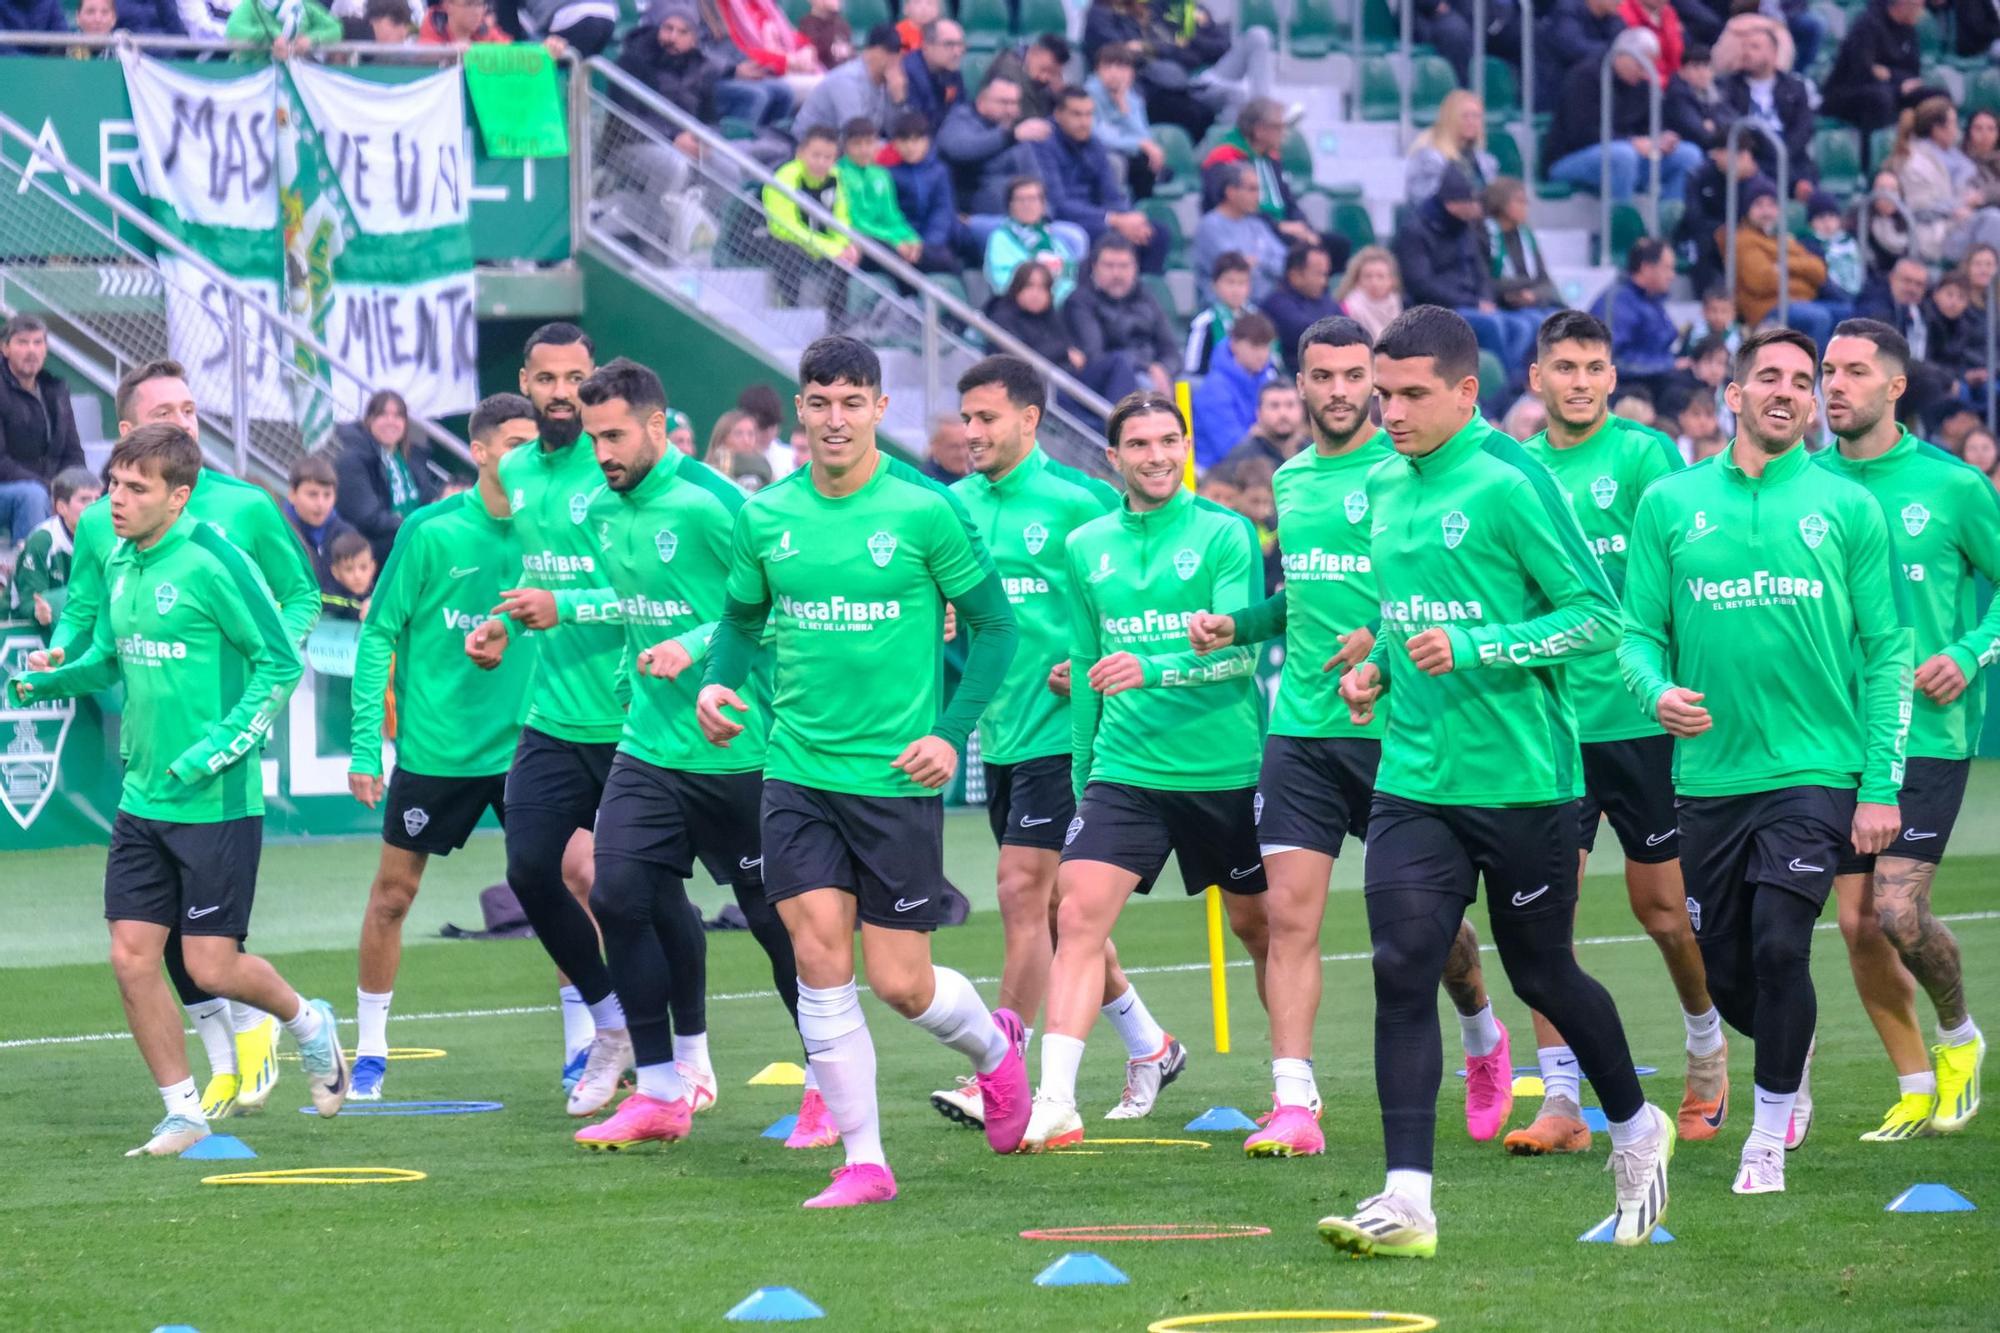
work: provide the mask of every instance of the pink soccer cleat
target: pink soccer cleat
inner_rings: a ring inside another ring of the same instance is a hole
[[[840,1134],[818,1089],[807,1089],[803,1095],[795,1126],[783,1145],[788,1149],[816,1149],[836,1146],[840,1141]]]
[[[1020,1019],[1012,1010],[1001,1008],[994,1012],[993,1020],[1007,1038],[1007,1053],[1000,1065],[991,1073],[977,1075],[976,1081],[981,1093],[984,1117],[984,1131],[994,1152],[1005,1155],[1015,1152],[1020,1145],[1030,1117],[1031,1093],[1021,1052],[1025,1031]]]
[[[1511,1046],[1507,1028],[1495,1018],[1501,1038],[1495,1048],[1485,1056],[1466,1056],[1466,1125],[1469,1136],[1476,1142],[1491,1141],[1504,1127],[1513,1109]]]
[[[1325,1148],[1324,1136],[1311,1109],[1301,1106],[1279,1105],[1263,1120],[1263,1127],[1245,1141],[1244,1150],[1248,1157],[1275,1157],[1284,1158],[1322,1154]]]
[[[672,1142],[688,1137],[693,1112],[689,1100],[665,1101],[636,1092],[626,1098],[609,1119],[577,1131],[573,1139],[584,1148],[605,1151],[621,1151],[645,1142]]]
[[[885,1165],[869,1163],[849,1163],[832,1172],[832,1185],[802,1204],[806,1208],[839,1208],[889,1202],[897,1198],[897,1188],[893,1175]]]

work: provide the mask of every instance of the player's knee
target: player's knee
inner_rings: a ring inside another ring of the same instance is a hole
[[[1876,928],[1900,951],[1906,951],[1915,945],[1921,933],[1921,914],[1914,904],[1905,901],[1877,899],[1874,916]]]
[[[1752,948],[1752,965],[1759,979],[1802,977],[1808,972],[1810,957],[1810,935],[1795,935],[1790,932],[1766,932],[1754,940]]]
[[[904,1017],[913,1018],[922,1013],[930,1004],[932,987],[918,970],[895,968],[871,968],[868,973],[868,984],[874,995]]]
[[[109,960],[116,979],[123,988],[157,973],[161,965],[161,957],[158,951],[115,938],[110,945]]]
[[[190,979],[204,991],[219,994],[228,989],[238,955],[233,948],[226,951],[211,952],[204,950],[184,949],[184,963]]]
[[[1055,914],[1058,953],[1071,952],[1082,954],[1100,952],[1104,942],[1104,932],[1096,926],[1092,914],[1080,895],[1063,900],[1057,907]]]
[[[1003,921],[1010,928],[1028,928],[1051,918],[1050,886],[1040,877],[1031,873],[1003,869],[996,880],[996,894]]]
[[[588,903],[594,917],[605,928],[638,928],[651,920],[643,867],[608,859],[598,870],[588,894]]]
[[[385,873],[378,876],[371,889],[368,912],[379,920],[392,925],[400,925],[408,914],[419,888],[416,877],[392,873]]]

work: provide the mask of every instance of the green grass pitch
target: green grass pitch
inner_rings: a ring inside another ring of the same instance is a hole
[[[208,1333],[265,1329],[717,1328],[732,1304],[760,1285],[794,1285],[825,1308],[830,1330],[1139,1330],[1163,1315],[1258,1309],[1388,1309],[1424,1312],[1455,1329],[1993,1329],[2000,1304],[2000,1105],[1957,1136],[1897,1145],[1859,1144],[1895,1096],[1890,1070],[1854,996],[1830,906],[1814,949],[1821,1008],[1816,1125],[1782,1195],[1741,1200],[1728,1190],[1748,1116],[1740,1101],[1718,1141],[1680,1148],[1667,1224],[1677,1241],[1630,1252],[1575,1240],[1611,1210],[1603,1135],[1588,1157],[1521,1161],[1464,1138],[1459,1079],[1443,1079],[1438,1160],[1439,1257],[1432,1263],[1342,1260],[1318,1240],[1313,1222],[1380,1188],[1382,1165],[1372,1078],[1371,1002],[1356,848],[1341,865],[1324,935],[1326,990],[1316,1042],[1329,1151],[1317,1160],[1247,1162],[1239,1134],[1213,1136],[1213,1149],[996,1160],[979,1135],[945,1124],[926,1102],[963,1064],[871,1000],[887,1145],[903,1194],[893,1205],[825,1215],[800,1211],[839,1156],[789,1152],[758,1134],[796,1106],[797,1090],[744,1086],[765,1062],[800,1058],[761,955],[746,934],[710,936],[710,1026],[722,1097],[684,1145],[602,1157],[575,1148],[557,1084],[559,1037],[550,967],[534,942],[454,943],[435,938],[440,920],[476,921],[476,889],[499,878],[499,840],[487,835],[433,867],[410,927],[391,1044],[446,1048],[447,1059],[391,1064],[391,1099],[497,1099],[504,1112],[452,1118],[319,1120],[306,1116],[295,1062],[265,1115],[222,1125],[257,1149],[260,1168],[382,1164],[427,1172],[422,1183],[354,1188],[204,1188],[200,1177],[239,1165],[125,1159],[160,1109],[129,1040],[44,1041],[119,1031],[123,1018],[102,955],[101,850],[7,856],[0,919],[0,1329],[142,1329],[182,1322]],[[1230,970],[1235,1053],[1213,1053],[1199,909],[1168,886],[1127,912],[1116,938],[1153,1011],[1189,1045],[1192,1065],[1150,1121],[1118,1131],[1188,1138],[1180,1126],[1211,1104],[1258,1113],[1268,1104],[1268,1041],[1247,965]],[[354,940],[376,846],[358,841],[267,848],[255,939],[306,992],[332,999],[351,1044]],[[1671,1112],[1680,1094],[1681,1030],[1672,992],[1653,946],[1637,934],[1609,859],[1584,887],[1581,958],[1617,997],[1653,1098]],[[2000,1030],[2000,858],[1968,809],[1964,854],[1939,875],[1937,907],[1958,919],[1973,1010]],[[948,867],[980,907],[969,925],[937,936],[936,955],[994,989],[1001,939],[991,900],[992,851],[978,814],[948,819]],[[1269,1237],[1225,1242],[1070,1246],[1019,1240],[1024,1228],[1139,1221],[1268,1225]],[[1032,1276],[1069,1248],[1094,1249],[1132,1277],[1124,1287],[1038,1290]],[[1100,1024],[1080,1084],[1092,1133],[1120,1088],[1122,1051]],[[1981,1205],[1976,1213],[1892,1216],[1882,1206],[1910,1183],[1951,1183]],[[1488,953],[1490,976],[1520,1064],[1533,1062],[1529,1025]],[[1732,1037],[1734,1088],[1748,1100],[1750,1044]],[[1444,1008],[1448,1060],[1457,1037]]]

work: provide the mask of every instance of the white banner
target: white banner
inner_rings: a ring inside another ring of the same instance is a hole
[[[434,417],[469,411],[478,401],[476,312],[473,274],[469,271],[424,282],[396,285],[343,282],[336,286],[324,342],[335,357],[375,387],[395,389],[404,395],[414,416]],[[335,399],[342,419],[358,419],[363,405],[351,379],[335,385]]]
[[[271,67],[236,79],[217,80],[180,73],[153,60],[127,59],[125,72],[144,168],[141,188],[168,205],[184,223],[270,231],[277,227],[275,72]]]
[[[404,84],[385,85],[301,62],[292,65],[293,78],[314,124],[320,128],[331,163],[359,229],[371,235],[391,235],[468,224],[472,177],[461,77],[450,70]]]

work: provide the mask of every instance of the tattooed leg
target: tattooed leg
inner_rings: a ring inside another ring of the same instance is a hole
[[[1465,1016],[1477,1015],[1488,1003],[1480,961],[1478,936],[1469,921],[1462,921],[1447,958],[1442,983],[1456,1011]]]
[[[1850,874],[1836,878],[1841,930],[1845,939],[1857,992],[1899,1076],[1915,1074],[1930,1068],[1929,1054],[1915,1009],[1915,982],[1903,965],[1893,944],[1885,937],[1875,906],[1870,874]]]
[[[1931,911],[1931,887],[1936,867],[1930,863],[1886,856],[1878,858],[1874,882],[1875,910],[1882,932],[1895,947],[1902,961],[1930,997],[1942,1028],[1959,1027],[1967,1018],[1960,947],[1950,930]]]

